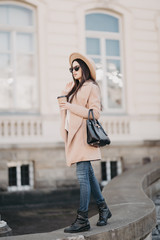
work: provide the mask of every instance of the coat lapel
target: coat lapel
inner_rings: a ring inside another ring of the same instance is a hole
[[[70,113],[70,117],[69,128],[68,134],[67,145],[69,146],[71,143],[76,133],[80,127],[82,123],[83,118],[80,117],[74,114]]]
[[[68,135],[67,136],[67,131],[63,128],[65,128],[65,121],[66,115],[66,111],[62,111],[61,115],[62,119],[61,128],[61,134],[64,140],[67,145],[67,147],[71,144],[73,139],[75,135],[79,129],[83,121],[83,118],[70,112],[69,127]],[[78,97],[74,97],[72,102],[75,104],[81,105],[82,103],[76,98]],[[89,84],[89,82],[85,82],[82,87]],[[86,95],[84,91],[84,96],[88,97],[87,96],[87,93]]]
[[[65,122],[66,114],[66,110],[62,110],[64,111],[61,111],[61,135],[64,141],[66,142],[67,140],[67,133],[65,129],[64,130]]]
[[[74,137],[74,136],[80,127],[82,123],[82,118],[74,114],[73,115],[70,111],[69,129],[68,133],[67,135],[67,131],[65,129],[65,123],[66,115],[66,111],[61,111],[61,135],[66,144],[69,146],[72,141],[72,140]]]

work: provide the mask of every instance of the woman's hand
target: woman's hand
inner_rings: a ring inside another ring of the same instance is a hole
[[[60,109],[63,110],[70,110],[71,103],[67,102],[61,102],[59,105]]]

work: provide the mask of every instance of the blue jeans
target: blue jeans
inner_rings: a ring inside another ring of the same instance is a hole
[[[94,174],[94,172],[90,161],[83,161],[77,163],[76,174],[77,172],[77,178],[79,182],[80,186],[80,204],[79,211],[86,212],[84,211],[88,211],[89,201],[90,203],[90,198],[91,190],[93,195],[93,196],[96,201],[97,205],[98,204],[104,201],[99,184]]]

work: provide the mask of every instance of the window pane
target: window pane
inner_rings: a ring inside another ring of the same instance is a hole
[[[87,54],[90,55],[100,55],[100,40],[97,38],[86,38],[86,44]]]
[[[22,109],[26,109],[37,108],[38,101],[37,100],[37,89],[35,73],[35,65],[34,58],[32,55],[28,55],[22,54],[17,56],[17,69],[16,88],[17,108]]]
[[[102,63],[100,58],[93,58],[94,63],[95,61],[96,69],[96,80],[101,82],[103,80],[104,72],[102,67]]]
[[[13,38],[10,38],[11,32],[1,31],[0,34],[0,110],[4,111],[9,110],[21,111],[26,110],[38,110],[38,92],[37,85],[36,66],[34,46],[34,36],[33,29],[29,30],[28,26],[33,26],[33,17],[34,11],[24,7],[12,4],[4,4],[0,6],[0,24],[6,25],[10,25],[13,32]],[[25,32],[17,32],[17,26],[22,26]],[[12,46],[15,46],[15,49],[11,49]],[[12,55],[8,53],[12,50]],[[12,65],[10,64],[12,59]]]
[[[10,33],[8,32],[0,32],[0,51],[9,51],[10,49]]]
[[[110,164],[111,168],[111,179],[117,176],[118,175],[117,172],[117,161],[112,161],[110,162],[111,166]]]
[[[14,103],[13,98],[13,86],[10,82],[9,84],[7,80],[3,82],[3,84],[2,86],[1,83],[2,82],[0,79],[0,83],[1,87],[0,88],[0,110],[4,110],[13,108]]]
[[[17,52],[21,53],[20,52],[24,53],[25,52],[33,52],[33,34],[29,33],[18,33],[17,36],[17,40],[16,44]]]
[[[118,75],[116,74],[115,73],[115,72],[120,73],[121,72],[120,65],[120,60],[115,60],[111,59],[113,60],[109,60],[105,61],[107,62],[107,72],[114,74],[112,75]]]
[[[12,76],[12,70],[10,60],[11,62],[10,55],[8,54],[0,54],[0,109],[4,109],[11,108],[13,105],[13,88],[14,80]]]
[[[11,69],[10,70],[11,61],[10,54],[0,54],[0,78],[2,81],[2,78],[7,78],[9,74],[9,72]]]
[[[120,61],[118,60],[107,60],[107,80],[108,98],[108,107],[111,108],[121,108],[122,106],[122,94],[123,88],[122,75],[120,69]]]
[[[10,167],[8,170],[9,185],[10,186],[17,186],[17,172],[16,167]]]
[[[120,56],[120,51],[119,40],[108,40],[107,38],[106,43],[106,56]]]
[[[101,162],[101,171],[102,181],[108,180],[107,179],[107,167],[106,162]]]
[[[24,7],[11,5],[10,4],[9,8],[10,24],[14,25],[23,26],[29,26],[33,25],[33,20],[32,11]]]
[[[99,13],[95,13],[91,14],[87,14],[86,17],[86,30],[98,31],[113,32],[119,32],[119,23],[118,18],[112,16],[107,14]]]
[[[33,25],[33,15],[32,10],[26,8],[21,6],[18,6],[10,4],[2,5],[0,5],[0,24],[8,24],[14,26],[29,26]]]
[[[16,72],[18,77],[22,76],[20,77],[24,78],[29,76],[33,76],[32,77],[35,75],[35,68],[34,59],[33,55],[22,54],[18,54],[20,55],[17,55],[17,67]]]
[[[96,80],[100,88],[101,93],[102,91],[102,83],[104,76],[104,72],[102,67],[102,63],[100,58],[92,58],[95,63],[96,67]]]
[[[29,165],[22,165],[21,168],[21,184],[22,186],[27,185],[29,185]]]
[[[37,108],[37,96],[36,92],[37,90],[35,84],[35,79],[30,77],[20,77],[22,78],[17,78],[17,84],[16,88],[17,92],[16,99],[17,97],[17,103],[16,107],[19,109],[25,110],[35,108],[33,109]]]
[[[8,19],[9,21],[8,16],[8,10],[7,6],[9,5],[0,5],[0,24],[6,24],[4,25],[8,24]]]

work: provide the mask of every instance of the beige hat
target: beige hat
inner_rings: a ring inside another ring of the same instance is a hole
[[[69,62],[71,66],[72,64],[72,62],[76,59],[80,59],[84,61],[87,65],[90,71],[91,75],[91,76],[95,81],[96,79],[96,67],[94,61],[87,56],[83,55],[79,53],[72,53],[69,57]]]

